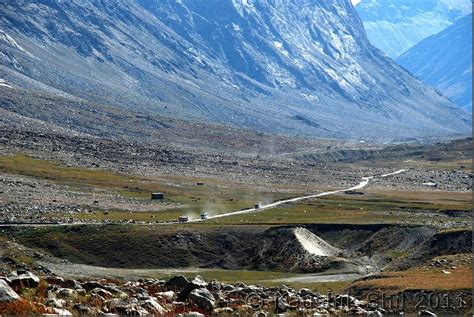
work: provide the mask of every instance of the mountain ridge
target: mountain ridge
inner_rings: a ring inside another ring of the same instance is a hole
[[[472,12],[472,6],[471,1],[467,0],[363,0],[355,6],[364,24],[368,37],[372,44],[380,49],[393,59],[397,58],[403,53],[424,39],[441,31],[453,24],[458,19]]]
[[[400,56],[397,60],[397,62],[418,77],[429,84],[438,89],[461,107],[472,113],[472,14],[457,20],[453,25],[442,31],[422,41]]]
[[[0,77],[14,83],[24,82],[25,76],[60,91],[86,99],[136,110],[193,120],[197,119],[246,127],[265,132],[296,134],[315,137],[354,138],[386,140],[470,133],[470,118],[436,92],[411,76],[372,47],[367,40],[361,23],[349,0],[339,0],[332,3],[317,3],[307,0],[298,0],[296,4],[287,0],[236,0],[200,2],[194,0],[172,1],[132,0],[96,1],[5,1],[0,3],[4,15],[1,20],[2,37],[0,37],[1,59]]]

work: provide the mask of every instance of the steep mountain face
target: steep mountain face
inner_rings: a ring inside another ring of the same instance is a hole
[[[67,0],[2,0],[0,4],[1,15],[0,20],[0,77],[11,83],[29,88],[48,89],[56,93],[66,93],[99,102],[187,119],[213,121],[275,133],[291,133],[317,137],[364,138],[387,140],[470,133],[471,119],[437,92],[418,81],[370,45],[357,14],[349,0],[320,1],[302,0]]]
[[[472,5],[470,0],[362,0],[356,7],[357,10],[362,20],[369,39],[372,44],[394,59],[398,57],[407,50],[420,41],[443,30],[449,26],[457,19],[470,13],[472,9]]]
[[[422,80],[437,88],[460,106],[471,112],[472,112],[472,14],[458,20],[451,26],[445,30],[422,41],[409,50],[397,59],[397,62]]]

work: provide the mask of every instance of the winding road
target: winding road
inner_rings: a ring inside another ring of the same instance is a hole
[[[315,198],[339,193],[347,191],[359,190],[367,186],[371,180],[379,176],[370,176],[368,177],[363,177],[361,182],[359,184],[349,188],[325,192],[281,200],[272,203],[259,205],[259,208],[252,208],[231,212],[209,216],[206,220],[200,219],[192,219],[184,223],[192,223],[205,221],[207,220],[225,217],[243,214],[259,212],[266,210],[272,209],[284,204],[297,202],[303,200]],[[60,226],[83,225],[100,225],[105,223],[86,223],[78,222],[76,223],[23,223],[11,224],[0,223],[0,227],[23,226]],[[404,168],[391,173],[380,175],[379,177],[383,178],[395,175],[400,174],[406,171]],[[175,221],[166,222],[150,224],[146,225],[164,225],[177,224],[176,220]]]
[[[252,208],[226,213],[209,216],[207,220],[218,218],[249,213],[259,212],[277,207],[283,204],[297,202],[303,200],[315,198],[329,195],[336,194],[347,191],[359,190],[367,186],[372,179],[376,178],[376,176],[372,176],[368,177],[363,177],[361,182],[357,185],[346,189],[342,189],[333,191],[329,191],[316,194],[303,196],[282,200],[267,204],[262,205],[258,208]],[[395,175],[400,174],[406,171],[405,169],[401,169],[394,172],[382,175],[379,177],[383,178]],[[197,222],[204,221],[206,220],[197,219],[188,221],[189,222]]]

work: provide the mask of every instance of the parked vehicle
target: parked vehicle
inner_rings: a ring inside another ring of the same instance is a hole
[[[187,215],[183,215],[179,217],[178,220],[180,222],[188,222],[189,220],[188,216]]]

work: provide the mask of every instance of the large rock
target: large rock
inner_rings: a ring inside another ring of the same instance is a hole
[[[56,293],[58,297],[65,298],[71,298],[75,296],[76,295],[76,291],[68,288],[62,288],[58,290],[57,291]]]
[[[59,308],[63,308],[65,304],[65,301],[61,299],[51,298],[44,302],[44,305],[48,307]]]
[[[206,289],[204,288],[198,288],[189,293],[188,297],[189,301],[196,305],[198,307],[207,311],[211,311],[214,309],[215,303],[215,299],[211,293]]]
[[[65,309],[53,308],[54,313],[59,316],[73,316],[71,312]]]
[[[94,281],[89,281],[82,283],[81,286],[84,289],[88,292],[96,288],[102,288],[102,284],[100,282]]]
[[[275,313],[279,314],[282,313],[286,312],[290,307],[287,303],[286,301],[287,297],[280,296],[276,298]]]
[[[20,297],[4,280],[0,280],[0,303],[14,301],[19,299]]]
[[[101,297],[109,299],[113,297],[112,293],[111,292],[99,287],[97,287],[90,291],[91,294],[95,294],[101,296]]]
[[[141,302],[140,306],[144,308],[148,311],[152,313],[159,314],[164,314],[166,311],[159,303],[152,298],[149,298]]]
[[[84,304],[82,304],[78,303],[73,306],[73,310],[78,314],[84,316],[97,316],[100,314],[100,310],[98,308],[94,307],[90,307]],[[104,316],[103,314],[100,316]]]
[[[180,301],[184,301],[193,290],[201,288],[206,288],[207,284],[202,277],[198,275],[191,281],[188,284],[180,293],[178,296],[178,300]]]
[[[49,284],[60,286],[64,288],[77,289],[82,289],[81,285],[78,281],[69,279],[65,279],[61,277],[51,276],[50,276],[46,278],[46,280],[48,283]]]
[[[164,292],[159,292],[155,294],[155,296],[162,300],[167,301],[172,301],[175,295],[175,292],[171,291],[168,291]]]
[[[101,287],[102,289],[107,291],[111,293],[114,297],[125,298],[129,297],[128,296],[127,293],[126,293],[117,287],[115,286],[109,285],[105,285]]]
[[[204,317],[205,315],[201,313],[192,311],[193,312],[187,312],[187,313],[182,316],[184,317]]]
[[[12,273],[12,274],[9,278],[11,282],[10,285],[13,287],[26,287],[33,288],[38,286],[40,281],[40,280],[37,276],[32,273],[28,271],[17,271]]]
[[[114,307],[111,311],[112,312],[120,315],[131,316],[145,316],[149,315],[149,313],[146,309],[135,304],[126,304],[128,305]]]
[[[173,277],[165,283],[166,286],[173,290],[181,290],[188,286],[189,282],[187,278],[181,275],[177,276],[175,276]]]

